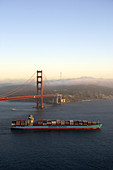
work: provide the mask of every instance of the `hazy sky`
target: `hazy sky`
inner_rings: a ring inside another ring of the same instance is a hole
[[[113,78],[113,0],[0,0],[0,80],[5,79],[19,79],[28,78],[37,70],[43,70],[45,75],[49,79],[56,79],[60,78],[60,72],[62,72],[62,78],[74,78],[84,76],[98,77],[105,78]]]

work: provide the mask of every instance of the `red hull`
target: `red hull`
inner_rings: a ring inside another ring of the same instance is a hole
[[[92,127],[94,128],[11,128],[14,129],[22,130],[20,129],[25,130],[85,130],[96,129],[100,129],[100,127],[94,127],[96,128]]]

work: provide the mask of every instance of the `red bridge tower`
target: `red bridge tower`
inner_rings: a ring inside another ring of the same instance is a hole
[[[41,107],[42,108],[43,108],[43,74],[42,69],[41,71],[37,71],[37,95],[41,95],[41,99],[39,98],[37,98],[37,108]],[[41,102],[41,106],[40,105]],[[41,100],[41,101],[40,102],[40,100]]]

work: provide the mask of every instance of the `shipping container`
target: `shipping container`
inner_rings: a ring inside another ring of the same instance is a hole
[[[98,124],[95,122],[94,122],[90,122],[94,125]]]
[[[47,120],[43,120],[43,123],[47,123]]]
[[[21,120],[16,120],[16,125],[19,126],[20,126]]]
[[[76,121],[75,120],[74,125],[78,126],[78,122]]]
[[[52,121],[52,125],[56,125],[56,120],[52,120],[51,123]]]
[[[74,120],[70,120],[70,125],[73,126],[74,124]]]
[[[70,125],[70,121],[65,121],[65,125]]]
[[[43,125],[43,123],[38,123],[39,126]]]
[[[42,120],[38,120],[38,122],[44,122]]]
[[[21,120],[21,125],[24,126],[25,124],[25,120]]]
[[[61,125],[65,125],[65,121],[63,120],[61,120]]]
[[[47,120],[47,124],[49,127],[52,123],[50,120]]]
[[[74,122],[70,122],[70,125],[74,125]]]
[[[45,122],[43,122],[43,126],[46,126],[48,124]]]
[[[56,123],[61,123],[61,120],[56,120]]]
[[[78,120],[78,123],[82,123],[83,121],[82,120]]]
[[[79,122],[78,125],[81,126],[84,124],[81,122]]]
[[[87,124],[87,122],[83,122],[83,125],[86,126]]]
[[[42,122],[38,122],[38,125],[41,126],[44,124]]]
[[[87,123],[87,121],[85,120],[82,121],[85,123]]]
[[[88,125],[91,125],[92,123],[93,122],[88,122]]]
[[[70,122],[74,122],[74,120],[70,120]]]
[[[38,122],[38,125],[41,125],[39,126],[43,125],[43,121],[42,120],[38,120],[37,124]]]
[[[36,122],[32,124],[34,125],[32,126],[38,126],[38,123]]]
[[[62,124],[60,123],[56,123],[57,126],[60,126]]]

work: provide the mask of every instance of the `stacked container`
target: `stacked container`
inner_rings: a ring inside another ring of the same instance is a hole
[[[46,126],[47,124],[47,120],[43,120],[43,126]]]
[[[33,126],[38,126],[38,121],[36,122],[35,123],[34,121]]]
[[[81,126],[83,125],[83,122],[79,122],[78,125]]]
[[[86,126],[88,122],[84,120],[83,123],[84,126]]]
[[[50,126],[51,126],[52,122],[49,120],[47,120],[47,125]]]
[[[25,122],[25,126],[29,125],[28,124],[26,120]]]
[[[21,120],[21,126],[25,126],[25,120]]]
[[[78,120],[78,125],[81,126],[83,125],[83,121],[82,120]]]
[[[21,121],[20,120],[16,120],[16,126],[20,126],[21,125]]]
[[[56,126],[56,120],[53,120],[51,121],[53,126]]]
[[[78,126],[78,121],[74,121],[74,125],[77,126]]]
[[[70,121],[65,121],[65,125],[68,125],[66,126],[70,125]]]
[[[93,126],[94,125],[98,124],[96,122],[92,122]]]
[[[88,125],[92,125],[92,121],[91,123],[89,120]]]
[[[61,125],[64,126],[65,125],[65,121],[63,120],[61,120]]]
[[[38,120],[38,125],[41,126],[43,125],[43,121],[42,120]]]
[[[70,125],[73,126],[74,125],[74,121],[72,120],[70,120]]]
[[[56,124],[57,126],[61,125],[61,120],[56,120]]]

